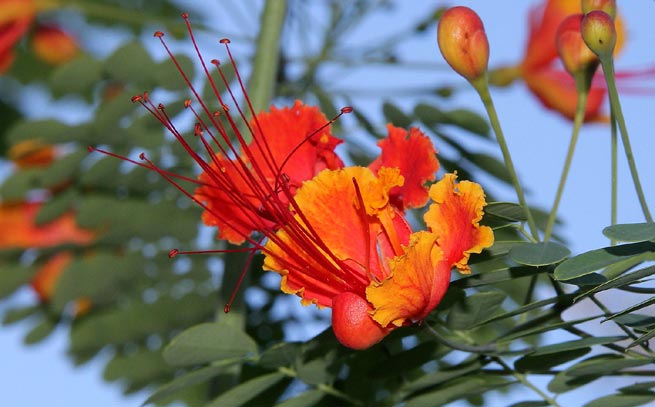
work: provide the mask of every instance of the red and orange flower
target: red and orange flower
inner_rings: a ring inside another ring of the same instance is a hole
[[[171,121],[164,106],[152,104],[147,94],[134,97],[173,134],[203,171],[196,180],[173,174],[157,166],[143,155],[147,167],[156,171],[202,207],[204,224],[219,227],[218,238],[235,243],[247,243],[251,252],[264,254],[264,269],[281,274],[281,291],[301,296],[303,304],[333,308],[332,321],[335,334],[342,344],[358,350],[372,346],[397,327],[422,321],[439,303],[449,284],[452,267],[468,273],[468,256],[492,245],[493,235],[489,228],[479,225],[485,201],[480,185],[465,181],[457,184],[452,173],[433,185],[439,165],[434,147],[428,137],[415,127],[408,131],[387,125],[389,136],[380,142],[381,154],[367,167],[355,166],[345,167],[333,150],[342,141],[331,135],[330,123],[318,109],[295,102],[292,106],[254,115],[243,135],[219,91],[214,92],[221,111],[213,112],[188,80],[200,110],[196,111],[191,100],[185,104],[196,117],[195,135],[204,147],[205,155],[198,154]],[[428,230],[413,233],[404,213],[405,209],[424,207],[431,198],[433,202],[424,217]],[[217,67],[230,96],[232,92],[217,60],[212,62]],[[237,104],[238,118],[245,120],[246,115]],[[185,189],[183,182],[193,183],[194,191]],[[162,32],[155,33],[166,47]],[[222,40],[229,54],[229,41]],[[207,81],[213,81],[207,70]],[[342,114],[352,110],[344,107]]]

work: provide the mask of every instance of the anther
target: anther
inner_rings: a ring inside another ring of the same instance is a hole
[[[223,38],[219,40],[219,43],[224,44],[229,44],[230,42],[231,41],[227,38]]]
[[[189,108],[191,105],[192,101],[189,99],[188,99],[184,101],[184,106],[185,108]]]
[[[179,250],[177,249],[171,249],[168,254],[168,257],[172,259],[173,258],[179,253]]]
[[[143,96],[141,95],[136,95],[131,98],[131,102],[136,103],[136,102],[140,102],[143,98]]]
[[[182,18],[186,20],[186,19],[190,18],[189,17],[188,13],[184,12],[181,15]]]
[[[139,154],[139,158],[142,160],[146,160],[146,157],[144,152],[142,152]]]
[[[164,32],[160,31],[155,31],[154,35],[153,36],[158,38],[162,38],[164,36]]]
[[[353,108],[349,106],[345,106],[340,109],[341,113],[346,114],[351,113],[353,110]]]
[[[220,65],[220,61],[217,59],[212,59],[210,62],[217,67],[221,66]]]

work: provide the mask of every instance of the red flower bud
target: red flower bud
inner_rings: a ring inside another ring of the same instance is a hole
[[[482,21],[474,11],[466,7],[459,6],[448,9],[441,17],[438,27],[438,42],[441,53],[449,65],[458,73],[470,81],[479,77],[486,72],[489,56],[489,45]]]
[[[559,26],[556,35],[556,44],[557,50],[565,68],[571,75],[575,76],[576,74],[590,70],[595,70],[599,62],[597,57],[586,45],[582,37],[581,30],[582,14],[574,14],[566,18]]]
[[[582,0],[582,10],[584,14],[588,13],[595,10],[599,10],[603,11],[609,15],[610,17],[615,18],[616,14],[616,0]]]
[[[365,299],[354,293],[350,292],[344,292],[334,297],[332,305],[332,320],[333,330],[335,335],[341,344],[350,348],[359,350],[368,348],[373,345],[381,341],[393,328],[383,328],[376,322],[371,317],[370,313],[373,308]]]
[[[581,25],[581,29],[582,37],[589,48],[597,55],[601,58],[611,58],[613,54],[617,39],[617,35],[613,19],[610,15],[603,11],[595,10],[586,14],[582,20]]]

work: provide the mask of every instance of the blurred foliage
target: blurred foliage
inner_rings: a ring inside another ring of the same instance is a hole
[[[296,315],[288,306],[298,299],[281,294],[261,270],[261,257],[251,263],[246,300],[224,316],[223,305],[234,284],[226,280],[242,272],[244,256],[191,256],[168,259],[169,249],[207,250],[207,239],[199,238],[200,210],[164,179],[143,168],[86,150],[90,144],[135,159],[142,150],[163,169],[193,178],[198,173],[192,161],[139,104],[129,103],[132,96],[147,90],[161,92],[171,116],[181,116],[188,89],[170,60],[159,58],[139,38],[154,27],[180,38],[185,31],[177,1],[72,1],[66,8],[48,10],[37,18],[79,22],[78,38],[99,41],[116,33],[121,42],[110,53],[85,52],[62,66],[52,67],[36,62],[25,44],[18,44],[16,61],[0,82],[7,85],[0,96],[0,153],[13,160],[13,169],[0,187],[2,203],[43,202],[34,221],[42,226],[72,212],[79,228],[95,231],[94,239],[84,244],[63,242],[45,247],[2,247],[0,251],[0,295],[5,301],[3,323],[24,325],[26,345],[44,341],[58,324],[69,330],[69,357],[77,365],[100,359],[105,380],[119,383],[126,394],[150,388],[148,403],[166,405],[178,399],[191,406],[260,405],[296,406],[371,405],[437,406],[461,399],[482,406],[491,391],[507,392],[526,384],[531,373],[552,375],[546,393],[562,394],[607,376],[655,374],[649,340],[655,336],[655,318],[642,309],[655,304],[654,290],[643,283],[655,273],[655,231],[652,224],[615,225],[603,233],[622,244],[572,256],[563,243],[527,244],[522,236],[523,211],[516,203],[494,202],[487,207],[484,222],[495,229],[496,245],[473,259],[473,274],[454,280],[445,299],[423,325],[400,329],[367,351],[351,351],[338,344],[330,329],[304,342],[285,340],[295,325],[327,323],[325,314],[317,311]],[[435,141],[443,170],[458,171],[461,178],[483,181],[488,196],[494,197],[494,187],[511,182],[503,163],[489,152],[495,144],[485,117],[450,103],[454,89],[439,83],[424,87],[400,104],[388,96],[378,98],[374,109],[358,109],[368,103],[354,92],[331,86],[342,72],[378,65],[400,70],[405,62],[394,45],[433,28],[442,10],[438,7],[422,21],[407,21],[401,32],[375,42],[353,46],[347,39],[371,13],[393,13],[401,2],[363,0],[326,2],[320,5],[291,0],[281,40],[289,45],[280,50],[274,102],[284,103],[296,98],[319,105],[328,116],[335,116],[343,105],[353,105],[354,114],[336,123],[335,135],[348,134],[346,154],[351,162],[370,162],[368,144],[384,137],[383,120],[401,127],[419,126]],[[613,313],[599,305],[599,314],[567,321],[561,314],[580,300],[609,289],[644,297],[629,308]],[[60,252],[73,253],[49,298],[19,305],[12,294],[27,287],[51,260]],[[655,382],[648,381],[614,390],[616,394],[593,400],[588,405],[632,406],[653,403]],[[29,141],[56,148],[56,157],[39,165],[18,166],[11,149]],[[214,30],[221,25],[192,17],[197,36],[232,36],[243,49],[252,51],[253,34]],[[34,84],[50,98],[48,109],[29,110],[16,103],[28,91],[19,84]],[[615,323],[625,335],[596,337],[578,326],[588,321]],[[185,37],[184,52],[174,51],[182,68],[192,76],[197,70]],[[544,335],[554,331],[571,333],[575,339],[541,347]],[[543,406],[551,399],[536,397],[514,406]],[[243,6],[229,1],[223,8],[237,16]],[[81,105],[80,112],[71,119],[60,118],[58,111],[74,111]],[[236,58],[246,67],[249,59],[239,52]],[[537,299],[536,286],[551,294]],[[254,19],[242,29],[257,31]],[[225,248],[221,242],[212,241],[210,249]],[[337,70],[328,76],[321,74],[324,67]],[[437,342],[431,330],[444,339]]]

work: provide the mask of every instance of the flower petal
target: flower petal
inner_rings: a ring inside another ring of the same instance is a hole
[[[351,292],[345,292],[336,296],[333,301],[332,308],[332,325],[334,333],[341,344],[350,348],[359,350],[368,348],[382,340],[394,327],[383,328],[371,318],[372,307],[366,300],[358,295]]]
[[[437,243],[444,253],[444,259],[450,267],[455,266],[461,273],[470,273],[470,269],[467,263],[471,253],[480,253],[482,249],[492,245],[494,239],[492,229],[486,226],[480,226],[479,222],[483,215],[483,208],[486,204],[484,193],[480,185],[466,180],[455,185],[456,174],[446,174],[442,180],[432,186],[429,192],[431,198],[434,202],[424,216],[424,220],[428,226],[437,236]]]
[[[393,188],[390,192],[390,197],[392,204],[401,210],[408,208],[424,206],[428,199],[426,182],[434,181],[439,167],[439,163],[436,157],[437,152],[429,138],[417,128],[410,128],[409,135],[406,130],[387,124],[388,136],[377,144],[382,150],[380,156],[369,165],[370,169],[377,173],[381,167],[398,168],[405,181],[403,185]]]
[[[410,243],[405,249],[405,253],[390,261],[391,275],[380,283],[372,282],[366,290],[366,297],[374,309],[372,315],[373,319],[383,327],[391,325],[400,326],[408,322],[417,322],[425,318],[440,302],[448,287],[450,280],[450,267],[443,259],[443,252],[435,243],[438,235],[429,232],[421,231],[412,234]]]
[[[395,248],[406,242],[409,235],[409,228],[404,220],[389,204],[388,191],[403,182],[398,170],[384,169],[380,178],[367,168],[359,167],[348,167],[343,169],[322,171],[313,179],[304,183],[297,193],[294,200],[297,209],[296,222],[285,226],[266,244],[264,268],[283,275],[281,287],[284,292],[297,294],[303,298],[303,304],[314,303],[321,306],[331,306],[333,297],[342,292],[351,291],[363,296],[366,287],[372,279],[382,280],[389,272],[384,268],[386,260],[395,256]]]

